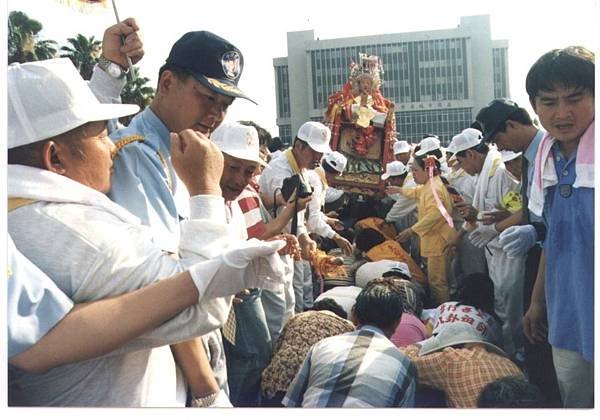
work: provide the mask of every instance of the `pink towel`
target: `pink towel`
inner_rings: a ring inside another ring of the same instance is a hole
[[[529,210],[541,217],[543,209],[546,190],[548,187],[558,184],[558,179],[554,163],[554,155],[551,149],[556,140],[555,138],[546,133],[541,141],[535,158],[533,176],[529,200]],[[575,169],[576,177],[573,186],[575,188],[583,187],[588,188],[594,188],[594,179],[595,125],[593,120],[590,125],[581,137],[577,150]]]

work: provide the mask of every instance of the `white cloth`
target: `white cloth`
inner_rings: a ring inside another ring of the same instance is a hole
[[[319,175],[313,170],[308,170],[305,177],[313,189],[311,199],[308,205],[308,218],[306,225],[309,232],[314,233],[322,237],[329,238],[333,238],[336,234],[335,230],[330,225],[326,223],[326,217],[321,210],[325,203],[325,187]]]
[[[499,173],[496,169],[500,166],[505,167],[501,160],[501,154],[496,150],[490,149],[486,156],[483,167],[480,173],[478,174],[474,192],[472,205],[479,211],[488,210],[493,210],[495,208],[487,209],[485,200],[488,195],[489,184],[492,183],[492,179]],[[499,159],[500,162],[494,170],[494,162]]]
[[[191,264],[217,256],[234,244],[230,229],[225,223],[222,197],[196,196],[189,201],[193,219],[183,223],[180,247],[182,259],[174,260],[153,243],[150,228],[131,222],[136,219],[102,194],[59,175],[35,168],[8,165],[8,196],[39,200],[10,212],[8,216],[8,229],[17,247],[53,280],[60,289],[75,302],[85,302],[122,294],[186,270]],[[219,298],[200,302],[161,326],[104,357],[56,368],[43,375],[31,375],[20,372],[14,379],[11,398],[16,404],[29,405],[92,406],[182,406],[185,401],[185,389],[176,376],[174,362],[169,348],[164,346],[196,337],[221,327],[226,322],[231,298]]]
[[[523,301],[522,297],[524,277],[524,258],[510,258],[499,244],[498,235],[487,244],[488,249],[485,253],[490,277],[494,283],[495,309],[498,316],[502,321],[503,342],[505,351],[511,356],[522,346],[520,321],[523,313]],[[489,156],[491,149],[482,170],[477,177],[477,183],[475,189],[474,206],[480,211],[493,211],[502,207],[502,198],[511,191],[519,192],[519,185],[509,175],[502,162],[491,172],[493,156]],[[493,152],[499,156],[498,152]]]
[[[287,159],[286,153],[281,153],[274,159],[269,162],[269,167],[265,168],[261,174],[259,181],[259,185],[261,194],[265,194],[272,198],[275,191],[281,188],[284,179],[294,175],[294,173]],[[305,216],[306,210],[301,210],[298,214],[297,236],[307,232],[305,221]],[[291,225],[291,220],[284,230],[286,233],[290,233]],[[304,178],[307,171],[304,170],[300,172]],[[278,209],[278,213],[284,208],[280,206]]]
[[[328,298],[332,299],[338,304],[345,310],[349,317],[358,295],[362,290],[362,288],[357,286],[338,286],[330,289],[319,295],[315,300],[315,303],[323,299]]]
[[[473,197],[475,192],[475,188],[477,177],[472,176],[467,173],[461,168],[457,170],[451,170],[447,177],[449,184],[458,191],[465,201],[469,203],[473,202]]]

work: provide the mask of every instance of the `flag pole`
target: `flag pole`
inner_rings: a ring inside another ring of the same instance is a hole
[[[129,70],[128,75],[129,80],[133,80],[133,64],[129,56],[126,56],[127,61]],[[117,22],[118,23],[120,23],[120,21],[117,9],[115,0],[111,0],[114,12]],[[121,40],[123,45],[125,44],[125,38],[122,34],[121,36]]]

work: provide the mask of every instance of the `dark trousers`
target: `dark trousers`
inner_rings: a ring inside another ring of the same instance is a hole
[[[264,312],[261,302],[261,289],[251,289],[251,293],[243,298],[243,302],[233,305],[236,318],[236,342],[235,347],[225,339],[223,340],[226,357],[228,382],[231,402],[234,407],[257,407],[260,403],[260,384],[262,371],[268,364],[271,354],[271,342]]]
[[[562,407],[562,404],[552,357],[551,345],[546,341],[540,344],[532,344],[527,340],[525,340],[525,368],[530,382],[539,387],[546,401],[546,407]],[[526,261],[525,271],[524,294],[524,310],[526,311],[529,307],[535,281],[537,274],[541,253],[541,247],[535,245],[528,253]]]

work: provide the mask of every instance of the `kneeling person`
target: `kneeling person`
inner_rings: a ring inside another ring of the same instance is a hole
[[[359,327],[356,331],[324,339],[313,346],[307,355],[302,366],[290,386],[282,402],[285,407],[412,407],[414,403],[416,380],[416,371],[414,366],[404,354],[396,348],[389,338],[395,330],[400,321],[403,311],[401,291],[392,279],[379,279],[369,283],[358,296],[352,311],[352,322]]]

